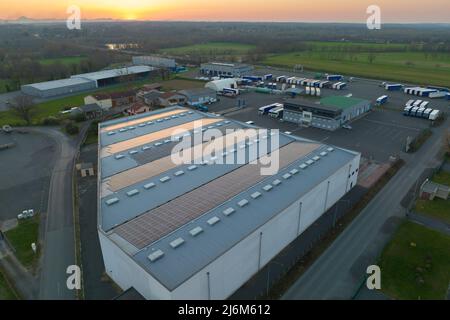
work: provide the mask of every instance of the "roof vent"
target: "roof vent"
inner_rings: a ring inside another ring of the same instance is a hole
[[[264,185],[263,190],[267,192],[271,190],[273,188],[272,185],[270,185],[270,184],[265,186]]]
[[[176,248],[183,244],[186,241],[182,238],[180,237],[170,242],[170,246],[175,249]]]
[[[173,140],[169,139],[164,140],[164,144],[165,142],[166,144],[171,142]]]
[[[297,174],[299,171],[298,170],[294,168],[295,169],[290,170],[290,174],[293,175]]]
[[[148,259],[152,262],[153,262],[161,258],[164,254],[164,252],[163,251],[158,249],[158,250],[155,251],[148,256]]]
[[[110,136],[115,134],[117,132],[113,131],[109,131],[111,132],[108,132],[109,137]]]
[[[189,171],[192,171],[196,169],[198,167],[196,165],[192,165],[187,168]]]
[[[320,160],[320,157],[319,156],[315,156],[312,158],[315,162],[316,161]]]
[[[133,126],[128,127],[129,130],[134,130],[136,128]]]
[[[279,186],[277,185],[281,184],[281,181],[278,179],[275,180],[271,183],[275,186]]]
[[[334,151],[334,148],[330,147],[326,149],[328,150],[326,151],[330,152]]]
[[[155,183],[152,182],[144,185],[144,189],[145,189],[147,190],[152,188],[155,187]]]
[[[180,176],[184,174],[184,171],[180,170],[174,173],[175,176]]]
[[[121,154],[117,155],[116,154],[115,159],[117,159],[118,160],[124,158],[125,156]]]
[[[118,132],[124,132],[128,130],[126,128],[122,128],[118,130],[120,131]]]
[[[227,120],[223,122],[226,124],[228,124],[232,121]]]
[[[174,119],[179,117],[176,115],[172,115],[171,118]]]
[[[188,114],[193,114],[194,112],[193,111],[189,111]]]
[[[134,150],[132,150],[128,153],[132,155],[138,153],[138,151]]]
[[[156,121],[159,123],[165,120],[161,119],[157,119]]]
[[[282,176],[284,179],[288,179],[291,178],[292,175],[289,173],[287,173]]]
[[[303,163],[298,166],[302,169],[305,169],[307,166],[307,164]]]
[[[169,181],[171,178],[168,176],[166,176],[159,179],[159,180],[164,183],[165,182]]]
[[[235,212],[235,210],[231,207],[228,208],[223,211],[223,214],[227,216],[228,216]]]
[[[243,199],[237,203],[239,205],[237,206],[243,207],[247,205],[248,203],[249,205],[249,201],[247,199]]]
[[[251,197],[254,199],[256,199],[261,196],[261,193],[259,192],[255,192],[251,194]]]
[[[109,199],[104,202],[109,206],[114,204],[120,201],[119,200],[117,197],[116,197]]]
[[[147,125],[144,123],[142,123],[137,126],[139,127],[143,127]]]
[[[327,152],[324,151],[320,153],[320,157],[321,155],[322,157],[327,155]]]
[[[208,224],[212,226],[213,225],[219,222],[221,220],[216,216],[213,217],[208,220],[207,221]]]
[[[306,163],[306,164],[310,165],[314,163],[315,162],[311,160],[307,160]]]
[[[193,229],[189,231],[191,235],[195,237],[196,236],[202,232],[203,232],[203,229],[199,226],[198,226]]]
[[[150,125],[154,124],[154,122],[152,121],[150,121],[145,124]]]
[[[160,142],[158,142],[153,145],[158,146],[162,145],[162,143]]]
[[[129,197],[135,196],[135,195],[139,194],[139,190],[135,189],[128,191],[127,194]]]
[[[143,145],[142,150],[145,151],[151,148],[150,146],[144,146]]]

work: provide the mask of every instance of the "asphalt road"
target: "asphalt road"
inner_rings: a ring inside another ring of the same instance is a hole
[[[400,202],[419,177],[424,169],[435,166],[439,163],[435,158],[441,146],[443,132],[448,129],[449,120],[434,130],[433,136],[426,142],[418,152],[407,159],[406,164],[399,171],[336,240],[294,284],[281,299],[351,299],[357,291],[365,274],[366,267],[374,262],[389,239],[396,218],[405,216],[405,210],[401,206]]]
[[[30,130],[44,133],[57,142],[58,155],[54,165],[50,183],[47,213],[44,223],[45,230],[44,237],[43,253],[41,267],[39,299],[50,299],[67,300],[76,298],[76,292],[68,289],[66,283],[68,275],[66,273],[67,267],[75,264],[75,245],[73,211],[72,176],[75,157],[77,153],[79,141],[71,139],[57,129],[47,128],[30,128]]]

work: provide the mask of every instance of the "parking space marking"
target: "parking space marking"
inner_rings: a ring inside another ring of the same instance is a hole
[[[369,122],[386,126],[390,126],[396,128],[408,129],[409,130],[420,131],[420,129],[413,127],[406,126],[402,125],[395,124],[379,121],[375,120],[363,119],[361,120]]]

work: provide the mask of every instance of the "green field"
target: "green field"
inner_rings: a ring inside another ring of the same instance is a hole
[[[172,55],[221,55],[226,56],[245,55],[251,50],[255,48],[255,46],[251,45],[237,43],[221,42],[209,42],[207,43],[173,48],[163,49],[161,51],[162,53]]]
[[[5,79],[0,79],[0,93],[3,93],[7,92],[6,87],[6,85],[8,85],[10,86],[10,90],[14,90],[15,89],[14,85],[11,80]]]
[[[303,65],[306,69],[317,70],[354,76],[383,79],[402,82],[408,82],[422,84],[431,84],[445,86],[450,86],[450,54],[441,53],[429,54],[422,52],[400,51],[403,45],[393,44],[377,44],[337,43],[309,42],[307,51],[268,55],[262,62],[263,64],[284,67],[292,67],[298,64]],[[392,50],[400,50],[395,52]]]
[[[17,298],[14,292],[10,287],[8,282],[6,280],[2,272],[0,270],[0,300],[16,300]]]
[[[416,212],[444,221],[450,225],[450,200],[445,200],[438,198],[433,199],[435,200],[425,200],[419,199],[416,201],[415,210]],[[432,181],[438,183],[445,185],[450,186],[450,173],[445,171],[440,171],[433,176]]]
[[[399,228],[391,241],[384,250],[380,259],[379,264],[381,271],[381,283],[382,291],[391,297],[397,299],[445,299],[450,279],[450,237],[441,233],[411,222],[404,222]]]
[[[86,57],[75,56],[73,57],[67,57],[55,58],[41,59],[37,61],[42,65],[49,65],[58,63],[61,64],[66,65],[79,64],[83,61],[87,59]]]
[[[38,254],[36,254],[31,250],[31,245],[34,241],[38,246],[39,219],[39,215],[35,215],[35,216],[29,219],[24,220],[20,220],[18,225],[15,229],[10,230],[5,233],[7,238],[15,250],[15,254],[17,258],[22,264],[25,268],[33,269],[38,259]]]

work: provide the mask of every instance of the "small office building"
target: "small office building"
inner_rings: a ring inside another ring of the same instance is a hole
[[[293,99],[287,100],[284,104],[283,120],[300,124],[304,126],[310,126],[332,131],[338,129],[344,124],[357,117],[358,117],[367,112],[371,109],[370,101],[357,98],[342,96],[332,96],[321,99],[320,102],[314,103],[301,99]]]

